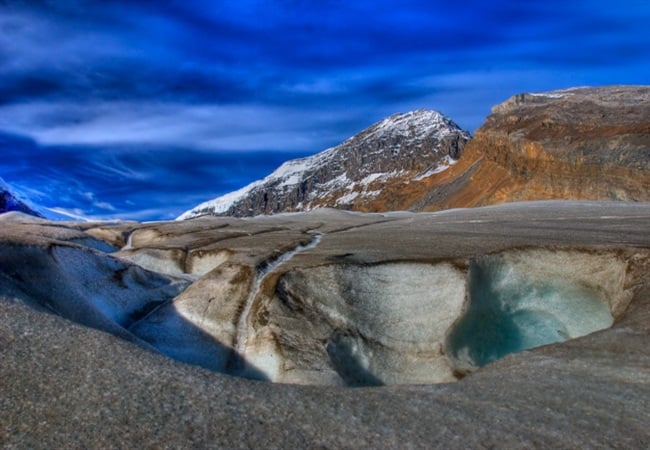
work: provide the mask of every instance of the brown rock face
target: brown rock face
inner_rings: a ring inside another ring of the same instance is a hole
[[[466,144],[469,136],[450,121],[434,112],[418,111],[389,118],[334,148],[308,158],[287,162],[267,178],[226,196],[202,204],[180,217],[184,219],[207,214],[243,216],[307,210],[326,207],[366,212],[378,212],[395,210],[432,211],[450,208],[482,206],[517,201],[563,199],[570,200],[605,200],[650,201],[650,86],[615,86],[598,88],[579,88],[535,94],[519,94],[496,106],[473,138]]]
[[[416,200],[407,207],[417,210],[434,210],[452,207],[469,207],[524,200],[563,199],[650,201],[650,90],[649,86],[617,87],[582,88],[538,94],[520,94],[493,108],[492,113],[466,147],[459,163],[446,172],[428,179],[428,191],[414,194]]]

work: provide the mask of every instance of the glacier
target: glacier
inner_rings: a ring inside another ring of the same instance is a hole
[[[613,256],[592,255],[567,252],[551,252],[542,250],[489,256],[472,262],[468,274],[468,302],[466,310],[450,334],[446,345],[451,355],[464,367],[482,366],[511,353],[576,338],[610,327],[613,322],[612,310],[621,302],[626,268],[625,262]]]
[[[0,215],[0,294],[116,335],[176,359],[227,374],[280,383],[349,386],[450,383],[508,355],[579,338],[610,328],[626,311],[649,259],[646,225],[649,205],[586,202],[576,203],[539,202],[436,213],[363,214],[328,210],[251,218],[206,218],[170,223],[53,223],[13,214]]]

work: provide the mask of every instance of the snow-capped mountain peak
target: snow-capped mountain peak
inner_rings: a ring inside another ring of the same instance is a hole
[[[0,213],[12,211],[18,211],[39,217],[43,217],[40,213],[36,212],[35,208],[28,204],[26,200],[22,199],[19,195],[15,194],[12,188],[0,177]]]
[[[398,113],[391,116],[370,127],[367,131],[365,138],[389,138],[399,136],[407,137],[413,140],[421,139],[428,134],[436,132],[443,135],[450,133],[453,129],[458,127],[451,120],[437,111],[421,109],[402,114]]]
[[[368,206],[380,196],[386,187],[397,182],[419,182],[428,177],[441,172],[455,163],[470,135],[462,130],[451,120],[437,111],[429,110],[418,110],[402,114],[395,114],[375,124],[339,145],[309,157],[287,161],[266,177],[238,190],[204,203],[181,215],[178,219],[187,219],[208,214],[246,216],[312,209],[319,207],[372,210],[372,206]]]

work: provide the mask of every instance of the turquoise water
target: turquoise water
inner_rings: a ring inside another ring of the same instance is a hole
[[[475,366],[483,366],[508,354],[585,335],[611,326],[613,320],[607,300],[595,290],[574,283],[562,277],[555,277],[551,279],[540,279],[525,271],[525,265],[513,266],[500,257],[487,257],[472,263],[469,274],[469,302],[465,312],[448,335],[447,348],[452,357]]]

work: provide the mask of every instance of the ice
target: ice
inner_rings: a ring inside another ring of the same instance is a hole
[[[380,190],[375,190],[371,191],[365,191],[360,195],[365,198],[373,198],[378,196],[383,192]]]
[[[241,361],[245,362],[243,370],[236,375],[251,379],[277,380],[283,360],[282,356],[278,353],[276,345],[273,341],[265,341],[260,344],[252,346]]]
[[[52,254],[57,263],[55,269],[61,286],[70,289],[86,303],[88,308],[100,311],[103,315],[121,326],[126,326],[141,312],[151,305],[163,302],[173,297],[185,288],[186,284],[173,281],[160,275],[110,257],[71,247],[60,246],[54,248]]]
[[[229,260],[231,252],[224,250],[218,250],[214,251],[202,251],[192,252],[189,259],[188,266],[186,269],[188,273],[199,276],[204,275]]]
[[[611,326],[613,322],[612,310],[622,301],[625,264],[614,257],[585,254],[571,252],[531,251],[482,258],[471,263],[469,275],[469,303],[466,311],[449,336],[447,344],[449,351],[465,366],[482,366],[511,353],[579,337]]]
[[[132,233],[129,233],[125,246],[121,249],[122,251],[126,250],[130,250],[133,249],[133,241],[132,243],[134,232],[130,232]]]
[[[299,183],[307,170],[317,165],[323,164],[330,159],[335,148],[331,148],[313,156],[288,161],[284,163],[268,176],[263,179],[255,181],[240,189],[200,204],[191,210],[187,211],[177,218],[177,220],[186,220],[204,214],[219,214],[227,212],[229,208],[247,196],[250,192],[268,185],[276,183],[278,188],[285,188]]]
[[[91,237],[84,238],[72,239],[67,242],[69,242],[97,250],[104,253],[111,253],[116,252],[117,248],[113,246],[102,240]]]
[[[279,381],[301,382],[301,372],[312,383],[314,378],[313,372],[326,363],[338,377],[341,384],[353,386],[404,383],[424,383],[454,381],[453,369],[441,350],[449,329],[461,313],[465,296],[465,273],[450,264],[406,263],[388,263],[371,266],[353,265],[335,265],[290,272],[284,276],[279,289],[290,303],[292,311],[305,311],[305,316],[299,316],[287,323],[300,328],[300,352],[294,353],[292,348],[285,348],[283,352],[295,367],[285,380],[281,374]],[[326,339],[326,358],[330,361],[320,361],[312,365],[303,363],[304,355],[322,351],[322,339]],[[289,340],[296,330],[281,331],[287,337],[279,337],[280,341]],[[329,374],[324,376],[330,383]]]
[[[46,249],[36,246],[4,245],[0,252],[0,268],[13,267],[16,274],[15,279],[9,283],[7,278],[0,288],[20,292],[20,297],[31,305],[48,310],[68,319],[90,327],[96,328],[139,343],[150,348],[126,330],[131,323],[146,314],[152,309],[174,297],[187,286],[187,282],[160,275],[94,250],[74,245],[52,245]]]
[[[288,177],[281,182],[277,187],[280,188],[292,187],[301,182],[303,174],[301,173],[293,173]]]
[[[322,185],[320,190],[327,191],[333,191],[337,189],[345,188],[349,188],[354,186],[354,182],[349,179],[346,173],[344,173],[327,182]]]
[[[178,276],[184,273],[181,263],[185,258],[185,254],[183,250],[179,249],[162,249],[146,248],[141,249],[121,251],[117,256],[122,259],[130,261],[146,269],[159,273]]]
[[[176,219],[181,220],[189,219],[201,214],[204,211],[211,214],[217,214],[226,212],[230,207],[238,201],[246,197],[246,195],[256,187],[261,185],[262,181],[261,180],[252,183],[240,189],[212,200],[202,203],[191,210],[184,213]]]
[[[221,344],[214,336],[217,332],[208,333],[199,326],[202,322],[202,318],[185,310],[178,310],[174,303],[160,308],[144,320],[136,323],[129,330],[141,339],[149,343],[160,352],[172,358],[188,363],[197,365],[216,371],[224,371],[225,365],[230,357],[232,350],[226,345]],[[226,328],[227,324],[222,322],[222,327]]]
[[[536,97],[557,98],[562,98],[572,94],[565,93],[561,93],[555,92],[557,93],[529,93],[529,95]]]
[[[343,380],[347,386],[376,386],[383,385],[384,381],[373,373],[371,366],[370,356],[373,350],[364,344],[364,341],[355,336],[340,334],[336,334],[329,339],[326,349],[330,359],[338,374]]]
[[[378,340],[397,348],[405,350],[413,345],[426,347],[432,343],[442,341],[448,327],[455,319],[463,302],[465,286],[463,274],[448,263],[438,264],[392,263],[369,267],[355,266],[346,268],[341,276],[343,284],[350,286],[350,295],[359,307],[355,314],[357,318],[364,318],[359,324],[360,330],[364,334],[375,335]]]
[[[208,251],[204,250],[194,251],[187,254],[186,250],[179,248],[169,248],[165,249],[149,248],[136,248],[130,247],[130,241],[120,252],[115,255],[121,259],[130,261],[148,270],[164,274],[183,277],[187,279],[195,279],[206,274],[228,260],[231,256],[231,252],[224,250],[220,250]]]
[[[420,139],[424,136],[433,132],[437,133],[439,139],[455,131],[461,130],[449,119],[437,111],[422,109],[401,114],[396,114],[386,119],[371,127],[368,131],[368,138],[385,137],[393,137],[397,135],[407,137],[407,139],[414,140]]]
[[[374,173],[367,176],[360,181],[359,184],[366,186],[381,178],[387,174],[381,173]]]
[[[251,310],[262,286],[267,276],[283,264],[293,258],[297,254],[315,248],[320,242],[322,238],[321,233],[313,236],[310,242],[303,245],[299,245],[290,251],[283,254],[278,258],[260,270],[255,280],[238,321],[237,328],[237,336],[235,341],[236,345],[235,349],[238,354],[242,356],[242,366],[234,369],[238,375],[251,377],[251,372],[250,367],[255,366],[255,372],[260,373],[259,367],[265,367],[274,373],[260,372],[266,377],[271,379],[278,370],[274,362],[278,357],[270,355],[268,351],[259,352],[259,348],[253,348],[249,351],[249,333],[248,322]],[[259,362],[256,358],[260,358]]]
[[[205,275],[192,284],[172,301],[163,305],[132,325],[129,330],[141,339],[168,356],[188,363],[195,364],[217,371],[226,371],[230,361],[239,358],[233,351],[233,343],[236,332],[235,326],[240,306],[248,295],[251,282],[251,268],[233,264],[226,264],[218,270]]]
[[[372,183],[379,181],[383,183],[392,178],[400,177],[407,172],[404,170],[393,170],[395,171],[380,173],[374,173],[367,176],[358,183],[363,186],[364,190]]]

